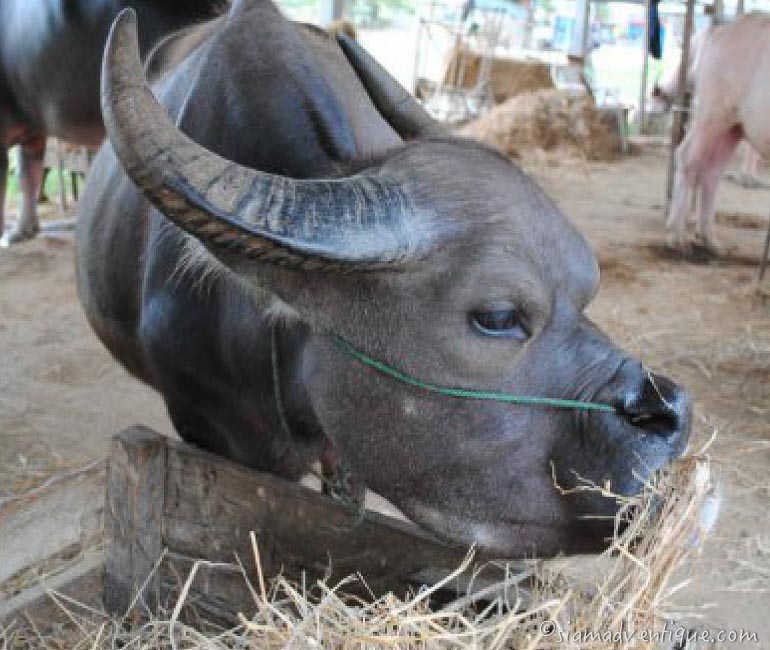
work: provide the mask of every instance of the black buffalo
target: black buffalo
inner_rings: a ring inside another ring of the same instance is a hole
[[[224,2],[212,0],[0,0],[0,237],[3,233],[5,192],[8,166],[7,148],[20,144],[19,175],[23,197],[19,222],[8,238],[13,243],[35,235],[38,230],[35,201],[41,180],[46,134],[84,145],[97,147],[105,137],[99,105],[99,86],[101,57],[109,28],[118,12],[128,6],[134,7],[141,18],[140,40],[142,51],[146,52],[163,36],[195,21],[214,16],[221,11]]]
[[[296,480],[317,459],[331,455],[344,459],[359,480],[400,507],[408,516],[451,543],[474,544],[509,556],[595,550],[603,545],[609,522],[590,515],[613,515],[617,502],[596,492],[561,493],[583,478],[625,495],[639,490],[641,480],[682,452],[690,431],[690,407],[686,392],[614,346],[582,313],[598,289],[598,267],[590,247],[542,191],[509,160],[480,145],[448,137],[391,78],[354,44],[287,21],[269,2],[241,0],[227,16],[188,30],[148,63],[164,70],[150,91],[139,62],[133,16],[124,13],[113,29],[103,68],[103,108],[110,142],[101,149],[85,194],[76,238],[79,292],[92,327],[118,360],[162,394],[174,424],[183,439],[252,467]],[[449,397],[377,370],[356,353],[384,363],[425,384],[578,400],[612,406],[612,413]]]

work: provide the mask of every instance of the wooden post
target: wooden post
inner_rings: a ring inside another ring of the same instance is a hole
[[[73,202],[77,202],[79,197],[78,184],[78,173],[74,171],[70,173],[70,178],[72,189]]]
[[[651,27],[650,18],[651,0],[645,0],[644,6],[645,8],[645,25],[643,49],[643,58],[642,73],[640,85],[640,95],[638,117],[638,129],[639,135],[643,135],[645,129],[646,107],[646,103],[648,79],[648,68],[650,45],[650,39]]]
[[[770,252],[770,223],[769,223],[764,243],[762,255],[760,259],[760,263],[758,272],[757,281],[758,286],[763,281],[766,271],[768,260],[768,256]]]
[[[57,170],[59,185],[59,199],[60,209],[63,213],[67,209],[66,188],[64,170],[64,159],[62,151],[62,142],[57,139],[56,141],[57,163]]]
[[[125,615],[137,593],[142,590],[138,601],[152,610],[156,607],[159,587],[157,575],[149,577],[163,550],[162,527],[165,493],[166,461],[166,437],[144,427],[135,426],[114,437],[108,463],[105,514],[105,528],[107,543],[105,563],[105,606],[111,614]]]
[[[673,187],[675,167],[675,158],[676,150],[684,136],[684,123],[685,100],[687,93],[687,77],[689,69],[690,51],[694,19],[695,0],[687,0],[682,50],[679,73],[677,93],[677,97],[674,107],[673,123],[671,136],[666,187],[665,211],[667,216],[670,209]]]

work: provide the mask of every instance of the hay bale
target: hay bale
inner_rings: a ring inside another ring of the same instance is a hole
[[[621,142],[617,130],[609,125],[605,116],[597,109],[588,95],[575,96],[560,90],[541,90],[515,97],[496,107],[483,116],[460,129],[458,134],[489,144],[512,158],[522,157],[525,151],[536,149],[598,161],[608,161],[616,159],[621,151]]]
[[[354,23],[348,20],[340,18],[331,22],[326,28],[327,33],[333,38],[336,38],[338,34],[344,34],[354,41],[357,41],[357,31]]]
[[[128,616],[121,620],[102,617],[97,611],[57,598],[73,623],[68,634],[59,629],[56,638],[58,649],[133,647],[138,649],[199,648],[222,650],[235,647],[268,650],[291,648],[316,650],[354,648],[373,650],[505,649],[554,650],[561,647],[576,650],[653,649],[661,646],[651,635],[664,629],[666,619],[688,611],[672,602],[684,574],[692,573],[687,561],[696,554],[713,523],[715,494],[706,457],[691,457],[678,461],[639,496],[626,499],[616,519],[616,535],[610,550],[594,561],[587,579],[579,580],[567,569],[581,559],[565,558],[559,564],[538,563],[535,589],[524,594],[512,574],[502,570],[498,591],[486,589],[486,602],[482,604],[467,596],[439,607],[431,599],[441,587],[453,583],[470,561],[442,580],[402,600],[391,593],[365,600],[344,595],[364,578],[356,575],[336,585],[323,580],[312,584],[293,584],[279,577],[270,582],[262,574],[257,544],[253,546],[259,581],[250,586],[253,602],[245,603],[238,628],[224,631],[193,615],[184,617],[183,610],[196,604],[186,602],[192,583],[205,568],[227,567],[203,561],[196,563],[182,586],[179,600],[157,619]],[[0,632],[0,637],[14,650],[42,647],[41,630],[12,624]],[[585,484],[576,490],[602,489]]]
[[[492,57],[489,71],[491,90],[496,103],[500,103],[520,94],[545,89],[553,89],[554,85],[551,74],[550,64],[530,59],[517,59]],[[474,88],[478,82],[483,60],[480,54],[470,51],[465,47],[460,45],[451,50],[443,77],[443,85],[448,87],[468,89]]]

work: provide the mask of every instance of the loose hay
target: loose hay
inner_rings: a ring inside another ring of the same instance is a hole
[[[617,128],[613,128],[588,95],[575,96],[560,90],[543,90],[535,92],[529,92],[510,99],[459,130],[457,134],[489,144],[510,157],[520,158],[529,150],[541,150],[597,161],[610,161],[616,159],[621,152],[621,143]]]
[[[119,621],[56,597],[72,624],[69,636],[44,637],[34,626],[12,625],[0,633],[0,647],[18,649],[31,647],[104,649],[117,647],[147,649],[244,648],[266,650],[282,648],[313,649],[481,649],[514,648],[518,650],[639,648],[661,648],[666,621],[691,612],[675,605],[673,598],[688,582],[684,575],[689,558],[698,552],[713,519],[715,498],[708,459],[692,456],[678,462],[639,496],[626,499],[616,521],[616,533],[611,548],[599,558],[590,559],[593,580],[583,581],[570,576],[571,559],[536,564],[537,578],[528,595],[516,585],[519,577],[502,574],[498,591],[486,589],[484,605],[467,596],[437,608],[432,601],[435,594],[471,565],[471,557],[454,573],[433,586],[424,587],[405,600],[390,594],[366,600],[345,595],[353,583],[363,584],[363,578],[355,575],[336,585],[321,580],[310,588],[294,584],[280,577],[268,583],[261,572],[257,543],[254,547],[258,583],[250,586],[253,602],[245,603],[239,626],[227,631],[201,620],[194,627],[180,622],[189,589],[202,562],[194,566],[171,613],[135,625],[130,617]],[[587,485],[577,489],[596,489]]]

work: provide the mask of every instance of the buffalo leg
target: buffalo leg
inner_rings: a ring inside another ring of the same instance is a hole
[[[5,204],[8,170],[8,159],[7,150],[3,147],[0,151],[0,239],[3,239],[4,225]]]
[[[40,137],[21,146],[19,150],[19,178],[22,195],[22,201],[19,221],[16,227],[9,236],[9,243],[15,243],[35,237],[39,231],[39,224],[37,214],[37,201],[43,176],[45,142],[45,138]]]

